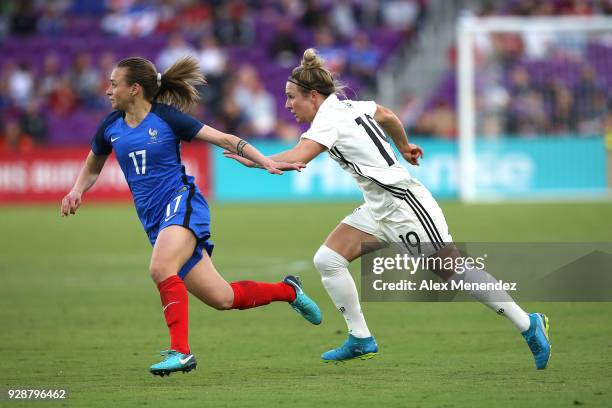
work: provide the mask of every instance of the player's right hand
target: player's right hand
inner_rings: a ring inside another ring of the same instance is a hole
[[[407,149],[400,151],[405,160],[407,160],[410,164],[414,165],[419,166],[419,159],[424,157],[423,151],[421,147],[415,144],[408,144]]]
[[[230,158],[235,160],[247,167],[251,168],[256,167],[254,162],[250,160],[231,152],[226,150],[223,153],[226,158]]]
[[[81,198],[82,194],[74,191],[70,191],[63,199],[61,205],[61,217],[67,216],[70,214],[75,214],[77,209],[80,207],[82,201]]]

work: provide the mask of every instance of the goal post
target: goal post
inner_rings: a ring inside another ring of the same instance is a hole
[[[485,17],[462,16],[458,19],[456,41],[457,54],[456,75],[458,127],[458,182],[459,198],[465,202],[547,198],[551,199],[609,197],[608,178],[608,154],[605,148],[604,135],[611,125],[612,83],[612,18],[603,16],[583,17]],[[585,82],[588,75],[595,76],[591,87]]]

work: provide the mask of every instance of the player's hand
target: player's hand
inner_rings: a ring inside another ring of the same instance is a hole
[[[306,164],[301,162],[294,163],[284,162],[278,162],[268,158],[268,166],[264,168],[273,174],[282,174],[282,170],[293,171],[291,170],[300,171],[307,166]],[[254,162],[250,160],[229,151],[224,151],[223,153],[226,158],[230,158],[235,160],[247,167],[251,168],[258,167],[260,168],[263,167]],[[280,170],[280,172],[275,171],[271,171],[271,169]]]
[[[223,153],[226,158],[234,159],[245,166],[250,168],[257,167],[256,165],[257,164],[252,161],[248,159],[236,154],[226,150]]]
[[[411,164],[417,166],[419,165],[419,159],[424,157],[422,148],[415,144],[408,144],[407,149],[404,149],[401,153],[405,160]]]
[[[283,170],[290,171],[294,170],[297,171],[301,171],[301,169],[305,168],[306,164],[299,162],[295,163],[283,162],[278,162],[271,159],[267,159],[263,164],[263,166],[268,172],[272,174],[276,174],[280,175],[283,174]]]
[[[75,214],[77,209],[80,207],[82,201],[81,198],[82,194],[74,191],[70,191],[63,199],[61,205],[61,217],[67,216],[70,214]]]

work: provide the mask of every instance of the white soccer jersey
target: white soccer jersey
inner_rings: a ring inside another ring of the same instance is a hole
[[[311,126],[301,137],[313,140],[327,147],[330,155],[341,167],[355,178],[374,217],[379,220],[390,214],[403,201],[396,199],[404,195],[411,178],[410,174],[399,162],[384,132],[374,120],[374,116],[377,106],[374,101],[360,101],[340,100],[333,93],[323,103],[316,114]]]

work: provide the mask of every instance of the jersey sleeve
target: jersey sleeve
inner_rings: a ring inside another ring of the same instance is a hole
[[[332,121],[324,120],[319,122],[313,122],[313,124],[309,130],[301,135],[301,138],[304,138],[312,140],[330,149],[331,149],[337,140],[338,136],[338,132],[336,128],[332,125]]]
[[[105,133],[107,128],[116,120],[121,117],[121,113],[118,111],[114,111],[103,119],[98,128],[96,133],[91,141],[92,151],[95,155],[109,155],[112,151],[112,146],[105,138]]]
[[[198,120],[190,116],[171,106],[163,104],[156,103],[154,109],[154,113],[158,115],[163,120],[168,124],[174,133],[180,140],[191,141],[204,125]]]
[[[377,105],[375,101],[351,101],[351,104],[359,111],[372,117],[374,117],[375,113],[377,109]]]

